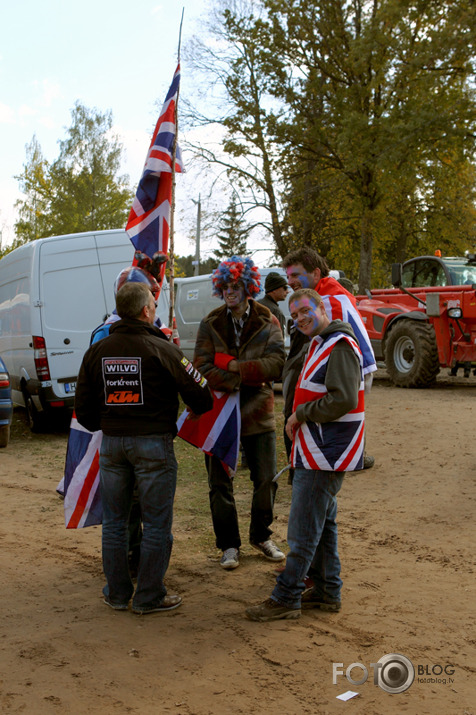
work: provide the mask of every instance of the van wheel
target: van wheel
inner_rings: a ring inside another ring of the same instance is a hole
[[[10,433],[10,425],[2,425],[4,426],[0,426],[0,448],[8,447],[7,446],[9,441]]]
[[[37,409],[33,401],[32,396],[25,392],[23,394],[24,398],[25,406],[27,414],[27,420],[30,428],[33,433],[38,433],[43,431],[45,421],[43,416]]]

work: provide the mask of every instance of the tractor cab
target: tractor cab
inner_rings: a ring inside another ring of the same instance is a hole
[[[401,286],[405,289],[431,287],[439,287],[457,285],[471,285],[476,284],[476,255],[466,251],[465,257],[441,257],[441,252],[437,251],[434,256],[424,256],[408,260],[402,265]]]

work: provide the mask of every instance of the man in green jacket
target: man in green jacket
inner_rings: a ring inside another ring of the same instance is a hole
[[[292,411],[286,423],[286,430],[292,443],[291,464],[295,470],[288,526],[288,542],[290,549],[284,571],[279,574],[271,597],[260,604],[246,609],[247,617],[256,622],[299,618],[302,608],[336,612],[340,610],[342,581],[340,577],[340,562],[337,545],[337,495],[342,485],[346,470],[353,471],[363,469],[364,427],[364,385],[362,353],[350,324],[339,320],[330,320],[321,297],[311,288],[296,290],[290,298],[290,312],[297,329],[310,340],[309,349],[295,389]],[[313,585],[305,591],[305,580],[309,575]]]

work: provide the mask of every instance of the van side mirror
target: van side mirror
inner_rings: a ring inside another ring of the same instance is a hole
[[[401,287],[402,283],[402,263],[394,263],[391,267],[391,282],[393,286],[397,288]]]

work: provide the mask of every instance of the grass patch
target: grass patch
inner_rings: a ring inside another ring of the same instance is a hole
[[[177,539],[173,549],[183,550],[190,538],[194,541],[193,550],[206,551],[212,557],[217,556],[209,504],[207,475],[203,453],[178,437],[174,442],[178,468],[177,490],[174,508],[174,533]],[[239,468],[234,479],[234,491],[243,545],[247,544],[249,527],[251,502],[253,487],[248,470]],[[278,542],[284,542],[291,495],[290,487],[287,483],[287,473],[280,476],[276,498],[275,523],[272,527]],[[283,427],[283,398],[277,394],[275,408],[277,427],[277,465],[278,471],[286,465],[287,461],[282,435]]]

